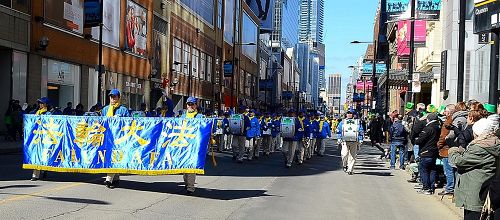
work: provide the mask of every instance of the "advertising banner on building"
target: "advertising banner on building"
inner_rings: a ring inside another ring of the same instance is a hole
[[[275,1],[277,0],[245,0],[246,3],[260,20],[260,28],[265,29],[272,29],[273,27],[273,21]]]
[[[141,56],[146,56],[147,34],[147,10],[131,0],[127,0],[126,10],[125,17],[125,33],[124,40],[125,38],[124,46],[124,50]]]
[[[410,12],[411,14],[410,7],[410,0],[386,0],[387,20],[390,22],[397,21],[410,18]]]
[[[98,25],[102,22],[101,7],[101,0],[85,0],[84,3],[84,28],[100,26]]]
[[[196,15],[202,20],[210,26],[213,27],[214,25],[214,1],[212,0],[180,0],[181,4],[182,5],[186,7]]]
[[[76,33],[83,34],[84,20],[83,10],[84,6],[84,0],[61,1],[59,0],[45,0],[44,8],[45,20],[46,22]]]
[[[410,49],[409,44],[410,42],[411,28],[410,29],[411,22],[407,20],[403,21],[398,21],[397,48],[397,56],[406,56],[410,54]],[[427,22],[423,20],[416,20],[414,24],[415,29],[414,40],[414,45],[416,48],[421,47],[426,47],[426,28]]]
[[[441,7],[441,0],[416,0],[416,10],[417,18],[421,20],[439,20],[439,18]]]
[[[373,64],[371,60],[370,60],[363,62],[363,74],[367,74],[372,75],[373,73]],[[385,73],[387,69],[386,66],[385,62],[379,61],[376,64],[376,74],[379,75]]]
[[[120,1],[103,1],[103,34],[102,38],[104,43],[115,47],[119,47],[120,21]],[[97,40],[99,39],[99,27],[93,27],[91,31],[92,37]]]

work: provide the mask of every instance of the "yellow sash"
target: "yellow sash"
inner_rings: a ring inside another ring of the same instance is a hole
[[[47,113],[47,108],[42,108],[38,110],[37,109],[36,115],[41,115],[45,113],[46,111]]]
[[[305,129],[303,121],[305,118],[305,117],[300,118],[302,117],[298,117],[299,121],[301,125],[302,129]]]
[[[109,107],[108,111],[106,115],[108,117],[113,117],[114,115],[114,110],[120,106],[120,102],[118,102],[113,105],[110,104]]]

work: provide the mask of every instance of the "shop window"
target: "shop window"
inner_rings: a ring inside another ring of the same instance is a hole
[[[29,14],[30,10],[31,0],[0,0],[0,5],[2,5],[13,9],[24,13]]]
[[[194,49],[193,47],[192,60],[192,66],[191,64],[192,72],[192,77],[199,78],[199,55],[200,57],[199,53],[200,53],[198,49]]]
[[[182,44],[180,40],[176,38],[174,38],[174,40],[173,47],[174,45],[173,54],[173,59],[174,63],[177,62],[181,63],[182,61]],[[173,65],[173,67],[178,74],[181,70],[181,65]]]

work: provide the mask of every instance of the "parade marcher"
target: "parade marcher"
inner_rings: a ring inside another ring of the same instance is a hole
[[[272,148],[272,129],[273,121],[268,111],[267,113],[266,111],[265,116],[261,121],[262,130],[263,146],[264,155],[268,156],[271,152]]]
[[[303,133],[299,133],[300,128],[301,130],[301,125],[298,120],[295,116],[295,111],[293,110],[289,110],[288,115],[288,117],[293,119],[294,128],[293,135],[287,136],[287,135],[282,129],[283,141],[283,147],[282,151],[285,159],[285,167],[290,168],[293,162],[295,156],[295,152],[297,147],[298,142],[302,140],[303,136],[302,138]],[[281,122],[281,126],[284,126],[283,122]]]
[[[277,114],[273,115],[273,116],[271,128],[272,141],[271,152],[275,152],[274,151],[279,149],[278,146],[279,143],[281,138],[280,129],[280,120],[281,120]]]
[[[223,112],[219,112],[217,119],[216,118],[214,128],[215,134],[215,139],[217,143],[217,150],[218,152],[222,152],[224,149],[225,145],[224,136],[225,125],[224,124],[224,117],[222,113]]]
[[[197,98],[193,97],[189,97],[186,104],[187,106],[185,114],[180,117],[183,118],[204,118],[204,116],[203,115],[198,113],[197,109],[198,107],[197,102],[198,102]],[[183,174],[183,177],[185,185],[186,193],[190,194],[194,193],[195,189],[194,185],[196,180],[196,174]]]
[[[403,117],[400,115],[398,115],[394,118],[394,122],[390,129],[390,139],[391,143],[390,148],[390,168],[391,170],[395,169],[396,159],[396,149],[399,148],[399,161],[400,161],[399,165],[401,170],[405,170],[405,154],[407,149],[406,146],[407,137],[407,133],[402,123]]]
[[[249,127],[246,133],[246,142],[245,140],[246,149],[248,149],[248,155],[247,159],[249,160],[253,160],[253,158],[258,159],[259,157],[259,150],[260,150],[256,139],[260,137],[260,124],[259,120],[256,116],[254,110],[250,110],[248,115],[249,123],[250,121]]]
[[[348,173],[349,175],[353,175],[353,169],[355,161],[357,155],[358,147],[362,144],[363,140],[363,136],[364,132],[361,124],[358,120],[353,117],[354,116],[352,112],[348,111],[346,114],[346,118],[339,123],[337,128],[338,144],[342,146],[341,154],[342,156],[342,164],[344,171]]]
[[[326,120],[324,115],[320,115],[319,117],[319,121],[317,121],[317,128],[315,136],[316,136],[316,144],[318,147],[318,155],[321,157],[325,156],[324,155],[326,143],[327,138],[331,138],[333,136],[332,135],[329,123]]]
[[[299,136],[302,137],[297,146],[298,155],[298,164],[303,164],[304,159],[305,151],[307,151],[309,146],[309,133],[310,123],[308,119],[306,118],[305,113],[304,111],[300,111],[298,116],[297,118],[301,127],[298,130]]]
[[[102,116],[109,117],[130,117],[130,114],[128,110],[125,106],[121,105],[121,95],[119,90],[117,89],[112,89],[108,95],[110,102],[110,104],[106,106],[102,109]],[[109,188],[114,188],[118,186],[120,178],[119,179],[119,174],[107,174],[104,184]]]
[[[224,150],[230,150],[232,146],[233,137],[229,130],[229,116],[230,116],[229,112],[224,112],[223,121],[223,125],[224,131],[223,129],[224,136],[223,134],[224,140]]]
[[[35,115],[49,115],[53,114],[49,111],[50,109],[50,99],[46,97],[43,97],[37,100],[39,106],[38,109],[33,112]],[[43,171],[43,173],[39,170],[33,170],[31,181],[36,181],[40,179],[41,175],[45,178],[47,174],[47,171]]]
[[[438,143],[440,132],[440,125],[438,117],[435,113],[431,113],[427,115],[426,120],[427,123],[422,131],[416,139],[415,144],[419,146],[419,155],[420,159],[419,166],[419,174],[422,181],[422,188],[420,191],[421,194],[430,195],[434,193],[437,170],[436,169],[436,160],[438,156],[437,141]]]
[[[237,160],[238,163],[243,163],[244,153],[245,153],[246,139],[246,135],[248,131],[250,128],[250,121],[248,117],[244,114],[245,112],[245,108],[241,107],[240,108],[240,115],[242,118],[237,120],[241,120],[241,128],[236,128],[240,131],[231,131],[233,136],[232,140],[233,160]],[[236,117],[233,115],[231,120]],[[230,126],[234,125],[234,123],[231,123]]]
[[[306,153],[306,157],[307,159],[311,159],[314,154],[317,153],[317,146],[319,142],[318,139],[319,120],[320,114],[321,113],[317,112],[312,116],[313,118],[309,121],[311,122],[311,126],[310,128],[311,132],[310,141],[310,146],[308,149],[308,153]]]

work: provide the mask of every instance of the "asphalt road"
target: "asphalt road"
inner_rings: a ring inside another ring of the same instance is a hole
[[[349,176],[340,169],[340,154],[331,141],[327,147],[327,155],[323,157],[315,157],[301,166],[295,165],[289,169],[284,167],[281,154],[277,153],[257,161],[247,161],[243,164],[234,163],[229,154],[217,154],[218,167],[214,167],[207,159],[206,174],[197,178],[197,190],[193,196],[184,195],[181,175],[162,176],[122,176],[120,188],[108,189],[102,185],[103,175],[91,175],[67,173],[49,173],[47,181],[30,182],[31,171],[21,169],[22,154],[14,154],[0,155],[0,219],[302,219],[460,219],[455,213],[433,196],[420,195],[415,192],[412,185],[406,182],[407,175],[403,170],[390,171],[385,167],[385,163],[377,159],[377,150],[363,145],[353,176]]]

